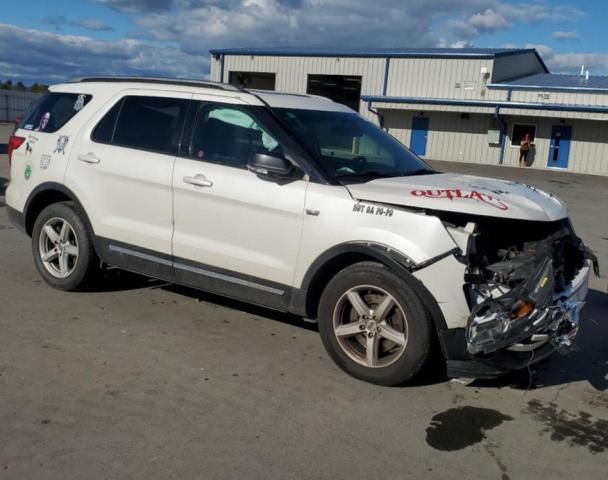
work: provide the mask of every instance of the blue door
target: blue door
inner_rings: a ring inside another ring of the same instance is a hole
[[[572,134],[572,127],[564,125],[553,125],[550,145],[548,162],[547,167],[568,168],[569,153]]]
[[[426,149],[428,133],[429,117],[414,117],[412,121],[412,125],[410,145],[410,149],[415,153],[420,156],[424,156],[426,153]]]

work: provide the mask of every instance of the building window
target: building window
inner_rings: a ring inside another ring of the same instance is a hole
[[[528,124],[514,124],[511,137],[511,145],[515,147],[519,147],[521,142],[527,133],[530,137],[531,143],[535,143],[536,129],[536,125]]]
[[[275,73],[253,72],[247,72],[231,71],[229,74],[229,83],[238,87],[263,90],[275,90]]]
[[[361,86],[362,76],[324,75],[308,75],[307,93],[309,94],[322,96],[347,106],[356,111],[359,111],[361,91]]]

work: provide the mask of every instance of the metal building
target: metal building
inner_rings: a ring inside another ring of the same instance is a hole
[[[520,140],[529,133],[533,143],[528,159],[530,168],[547,168],[608,176],[608,77],[590,76],[583,70],[580,76],[551,74],[535,49],[406,49],[340,50],[276,48],[267,49],[238,48],[211,50],[211,79],[244,86],[293,93],[306,93],[323,95],[350,106],[382,126],[403,143],[425,158],[473,163],[518,165]]]

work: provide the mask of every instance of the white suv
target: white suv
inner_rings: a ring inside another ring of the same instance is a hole
[[[388,386],[404,382],[420,371],[438,342],[451,376],[490,377],[529,364],[570,345],[578,327],[578,313],[586,294],[589,271],[595,258],[574,234],[564,204],[554,196],[518,183],[437,172],[377,126],[348,108],[320,97],[245,90],[216,83],[143,78],[104,77],[82,78],[55,87],[31,109],[10,140],[11,181],[5,194],[11,218],[31,237],[35,264],[47,284],[63,290],[82,289],[106,264],[317,320],[323,343],[336,364],[356,377]]]

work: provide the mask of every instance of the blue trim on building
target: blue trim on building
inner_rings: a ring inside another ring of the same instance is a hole
[[[382,95],[385,96],[387,95],[388,81],[390,65],[390,57],[387,57],[385,61],[385,67],[383,85],[383,90]]]
[[[275,47],[273,48],[237,48],[215,49],[210,50],[210,55],[239,55],[272,56],[319,57],[360,57],[383,58],[445,58],[468,59],[489,59],[527,53],[534,53],[538,55],[536,49],[502,49],[480,48],[409,48],[401,49],[397,48],[375,49],[339,49],[307,48]]]
[[[8,144],[0,144],[0,154],[7,154],[8,152]]]
[[[424,105],[468,106],[470,107],[505,108],[539,110],[579,112],[596,113],[608,113],[608,106],[575,105],[569,104],[557,104],[526,102],[502,101],[474,100],[446,99],[413,97],[364,96],[361,96],[362,101],[389,103],[406,103]]]

